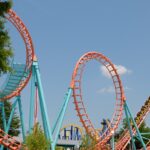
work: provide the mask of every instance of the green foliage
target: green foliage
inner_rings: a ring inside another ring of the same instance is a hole
[[[13,116],[12,123],[11,124],[10,129],[8,133],[8,134],[12,136],[18,136],[20,132],[19,127],[20,129],[20,120],[16,113],[16,111]],[[4,103],[5,109],[6,121],[7,123],[11,112],[12,106],[12,105],[10,101],[5,101]],[[4,130],[4,128],[3,124],[2,117],[0,117],[0,128]],[[2,116],[2,112],[0,110],[0,116]]]
[[[0,16],[4,16],[4,13],[7,13],[8,11],[12,6],[12,1],[10,0],[4,2],[0,2]]]
[[[93,150],[96,143],[96,140],[92,139],[90,136],[86,135],[82,138],[82,142],[80,146],[80,150],[88,150],[89,148],[92,149],[93,147]]]
[[[10,62],[10,58],[13,56],[13,52],[11,47],[10,38],[4,24],[5,22],[4,14],[8,12],[7,11],[11,8],[12,4],[11,0],[6,2],[0,2],[0,75],[4,73],[8,73],[6,72],[11,71]]]
[[[145,122],[143,122],[140,127],[139,129],[140,133],[150,133],[150,127],[147,126]],[[138,139],[136,139],[135,142],[136,148],[142,148],[142,144],[140,143]],[[143,135],[143,137],[148,138],[150,141],[150,134],[146,135]],[[148,140],[144,139],[143,139],[146,145],[148,142]]]
[[[50,146],[50,142],[45,136],[43,131],[38,123],[34,126],[32,133],[31,133],[28,135],[27,135],[26,139],[25,144],[28,150],[48,150],[48,149]]]
[[[63,149],[65,148],[61,147],[56,146],[56,150],[65,150]]]

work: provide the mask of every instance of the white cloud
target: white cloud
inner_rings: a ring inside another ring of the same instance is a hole
[[[110,87],[105,87],[100,89],[99,91],[98,89],[98,93],[115,93],[115,90],[113,86],[108,86]],[[124,87],[125,92],[126,91],[128,91],[132,90],[132,89],[126,86],[127,87]]]
[[[98,93],[114,93],[115,92],[114,87],[110,86],[109,87],[105,87],[100,89],[99,91],[98,89]]]
[[[129,91],[133,89],[132,88],[125,86],[124,89],[125,91]]]
[[[130,74],[132,71],[121,65],[114,65],[119,75]],[[111,77],[110,74],[105,66],[101,66],[101,68],[100,68],[102,73],[105,77],[110,78]],[[112,67],[110,65],[109,69],[110,71]]]

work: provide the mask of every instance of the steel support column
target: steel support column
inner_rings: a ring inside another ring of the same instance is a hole
[[[51,131],[49,119],[47,111],[47,109],[45,101],[43,89],[41,79],[40,73],[38,65],[38,62],[36,61],[34,61],[35,72],[38,86],[39,98],[40,105],[41,109],[41,113],[43,113],[42,117],[44,126],[46,128],[45,130],[47,131],[48,139],[51,141],[52,149],[53,150],[56,150],[54,149],[52,148],[54,147],[53,144],[54,144],[53,141],[52,133]]]
[[[146,146],[144,142],[140,132],[136,123],[129,109],[129,107],[128,107],[126,102],[124,103],[125,113],[126,111],[129,115],[131,119],[136,130],[137,136],[139,137],[139,141],[140,141],[144,150],[146,150]],[[127,114],[127,116],[128,116],[128,115]],[[128,120],[129,122],[129,119]],[[132,131],[131,130],[131,132],[132,132]]]
[[[21,100],[21,96],[19,96],[21,95],[17,96],[18,104],[20,117],[21,124],[22,132],[23,140],[25,143],[25,132],[24,119],[23,113]]]

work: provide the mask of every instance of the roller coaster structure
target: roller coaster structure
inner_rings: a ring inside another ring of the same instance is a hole
[[[21,100],[21,92],[31,78],[31,97],[30,102],[29,125],[29,133],[37,120],[37,102],[39,99],[39,105],[41,112],[43,126],[44,132],[46,136],[51,142],[51,149],[54,150],[57,143],[59,132],[61,128],[65,113],[71,96],[73,95],[74,99],[75,108],[82,124],[88,134],[98,142],[93,149],[103,149],[107,143],[113,136],[119,124],[122,117],[123,110],[125,110],[126,117],[128,122],[129,131],[125,131],[123,137],[127,135],[128,138],[121,138],[116,145],[112,144],[112,149],[118,149],[122,150],[125,149],[126,145],[129,141],[131,139],[134,150],[136,149],[134,142],[134,138],[137,134],[137,136],[142,145],[144,150],[146,150],[146,146],[141,135],[138,128],[150,110],[149,100],[146,104],[144,108],[144,114],[141,115],[140,119],[134,119],[130,111],[126,101],[122,83],[120,78],[115,67],[111,61],[106,57],[102,54],[97,52],[89,52],[83,55],[79,60],[75,66],[73,73],[71,82],[67,92],[64,99],[64,103],[58,115],[54,124],[53,128],[50,127],[50,124],[45,101],[40,73],[37,59],[35,55],[32,39],[26,27],[20,18],[16,14],[13,10],[9,10],[5,17],[16,27],[24,41],[26,48],[26,64],[13,64],[13,68],[15,72],[10,74],[2,90],[1,89],[0,97],[3,123],[4,125],[4,131],[0,129],[0,144],[3,145],[1,148],[3,150],[3,146],[13,150],[17,150],[21,148],[22,144],[8,135],[8,133],[14,112],[18,102],[22,129],[23,139],[24,142],[25,138],[25,134],[24,121]],[[96,60],[106,67],[111,77],[113,82],[116,95],[116,102],[114,114],[108,127],[102,135],[98,135],[96,130],[93,125],[87,113],[84,105],[82,93],[81,88],[81,83],[84,70],[87,62],[92,60]],[[6,122],[4,107],[5,107],[3,102],[6,100],[13,98],[13,97],[17,97],[13,104],[12,110],[8,122]],[[132,119],[132,126],[131,123],[129,117]],[[123,142],[125,144],[119,144]]]

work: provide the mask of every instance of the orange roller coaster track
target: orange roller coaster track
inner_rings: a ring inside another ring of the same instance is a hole
[[[26,70],[29,70],[30,72],[28,76],[23,78],[20,83],[18,87],[12,92],[8,95],[0,99],[1,101],[6,100],[18,95],[24,87],[25,87],[29,80],[31,76],[31,67],[34,57],[34,49],[31,36],[30,35],[26,27],[22,21],[13,10],[10,9],[6,15],[5,17],[10,21],[19,32],[21,36],[24,41],[26,49]]]
[[[10,9],[6,15],[5,17],[12,23],[19,32],[25,44],[26,50],[26,67],[25,69],[29,71],[29,72],[28,76],[24,77],[23,78],[19,84],[19,86],[10,93],[4,97],[0,99],[0,101],[8,100],[9,99],[13,97],[18,96],[23,89],[27,84],[30,78],[32,73],[31,68],[34,57],[34,49],[31,36],[30,35],[26,27],[22,21],[16,14],[13,10]],[[15,140],[15,139],[7,134],[2,130],[0,128],[0,144],[3,145],[8,148],[12,150],[17,150],[21,148],[22,143]]]
[[[0,144],[3,145],[11,150],[17,150],[21,149],[22,145],[22,143],[16,140],[7,134],[2,130],[0,128]]]
[[[115,131],[118,127],[118,125],[122,117],[123,107],[125,99],[125,97],[123,87],[119,76],[116,69],[110,60],[106,57],[100,53],[96,52],[91,52],[87,53],[80,58],[75,67],[72,77],[71,87],[73,88],[73,93],[75,108],[82,124],[86,131],[92,138],[96,139],[99,144],[99,146],[105,145]],[[81,87],[83,73],[86,63],[92,60],[96,60],[106,67],[112,79],[114,85],[116,96],[116,102],[115,111],[113,115],[112,119],[108,128],[103,134],[99,136],[96,131],[86,111],[86,109],[84,105]]]

